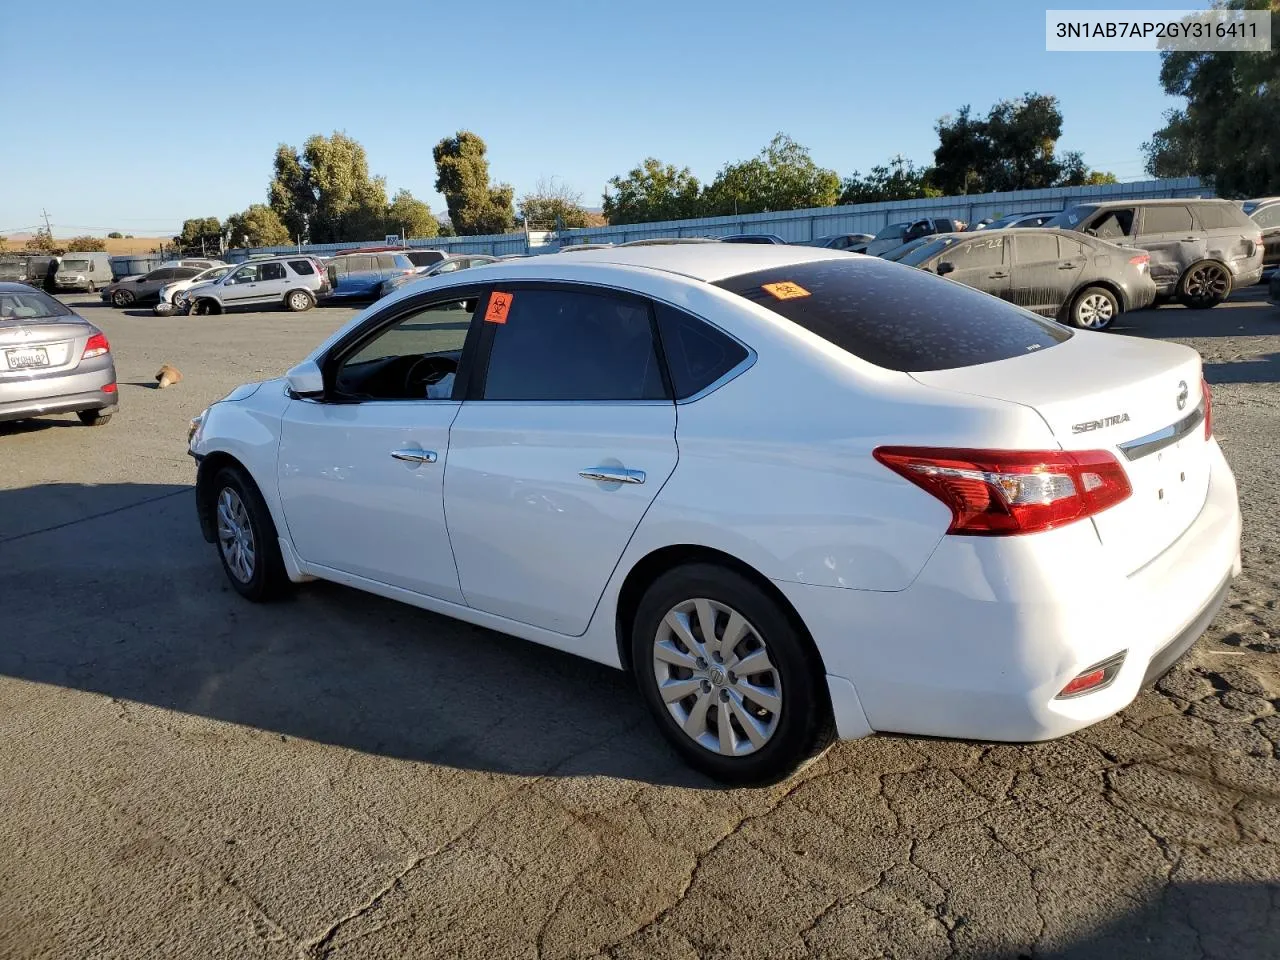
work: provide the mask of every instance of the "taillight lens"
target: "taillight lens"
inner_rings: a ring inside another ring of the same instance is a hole
[[[87,342],[81,359],[85,359],[102,355],[109,353],[110,349],[109,343],[104,334],[99,332],[92,335]]]
[[[910,447],[880,447],[873,452],[877,460],[946,504],[953,512],[948,534],[999,536],[1031,533],[1061,526],[1098,513],[1127,499],[1133,491],[1119,460],[1106,451],[1020,451]]]
[[[1212,435],[1212,424],[1211,391],[1206,379],[1202,378],[1202,399],[1204,418],[1203,417],[1204,429],[1204,437],[1207,441]]]
[[[1143,254],[1135,255],[1129,259],[1129,263],[1136,266],[1140,269],[1145,271],[1149,269],[1150,258],[1149,254]]]

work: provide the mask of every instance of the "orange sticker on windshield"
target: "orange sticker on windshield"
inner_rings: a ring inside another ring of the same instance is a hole
[[[810,292],[793,282],[785,281],[773,283],[763,284],[761,288],[779,300],[785,300],[809,296]]]
[[[501,324],[505,324],[513,301],[513,294],[499,291],[492,291],[490,297],[487,309],[483,319],[487,322]]]

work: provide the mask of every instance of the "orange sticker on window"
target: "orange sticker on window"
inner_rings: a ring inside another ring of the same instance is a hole
[[[793,282],[785,281],[773,283],[763,284],[761,288],[779,300],[785,300],[809,296],[810,292]]]
[[[501,324],[505,324],[513,301],[513,294],[499,291],[492,291],[490,297],[487,309],[483,319],[487,322]]]

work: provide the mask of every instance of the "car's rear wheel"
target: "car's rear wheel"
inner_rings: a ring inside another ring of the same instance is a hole
[[[1232,278],[1230,272],[1223,264],[1213,261],[1201,261],[1188,268],[1179,285],[1179,300],[1186,307],[1194,309],[1208,309],[1216,306],[1226,300],[1232,289]]]
[[[289,310],[293,312],[304,312],[310,309],[314,306],[314,301],[310,294],[302,290],[296,290],[289,293],[286,299],[286,305]]]
[[[95,409],[78,411],[77,416],[81,423],[86,426],[102,426],[107,424],[111,420],[112,414],[103,412]]]
[[[632,665],[638,685],[663,734],[691,765],[718,780],[734,783],[770,782],[790,773],[830,736],[830,709],[820,665],[807,637],[780,604],[749,579],[724,567],[700,563],[678,567],[656,579],[638,605],[631,636]]]
[[[211,489],[216,545],[225,572],[232,586],[247,599],[258,602],[274,599],[287,591],[289,583],[279,548],[275,526],[265,502],[253,480],[238,466],[222,467],[215,477]]]
[[[95,283],[91,281],[88,285],[88,293],[92,293],[96,292],[96,287]]]
[[[1119,305],[1114,295],[1103,287],[1094,286],[1083,289],[1073,301],[1070,308],[1069,317],[1071,324],[1079,328],[1100,331],[1110,327],[1120,312]]]
[[[123,289],[118,289],[112,293],[111,301],[114,306],[118,308],[123,308],[132,304],[135,299],[134,295],[131,291]]]

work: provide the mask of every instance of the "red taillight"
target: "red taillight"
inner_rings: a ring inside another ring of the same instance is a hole
[[[106,385],[101,388],[101,391],[105,393],[117,393],[117,384],[114,382],[111,383]]]
[[[110,345],[105,335],[99,332],[92,335],[87,342],[81,359],[85,359],[106,354],[110,352]]]
[[[875,459],[946,504],[953,513],[947,533],[973,535],[1014,535],[1046,530],[1092,516],[1130,497],[1132,490],[1123,468],[1113,455],[1105,451],[1021,451],[903,447],[884,447],[874,450]]]
[[[1211,391],[1206,379],[1202,379],[1202,399],[1204,419],[1204,437],[1207,441],[1212,435],[1212,424]]]
[[[1140,269],[1145,270],[1149,269],[1150,258],[1149,254],[1144,253],[1133,256],[1129,259],[1129,263],[1136,266]]]

